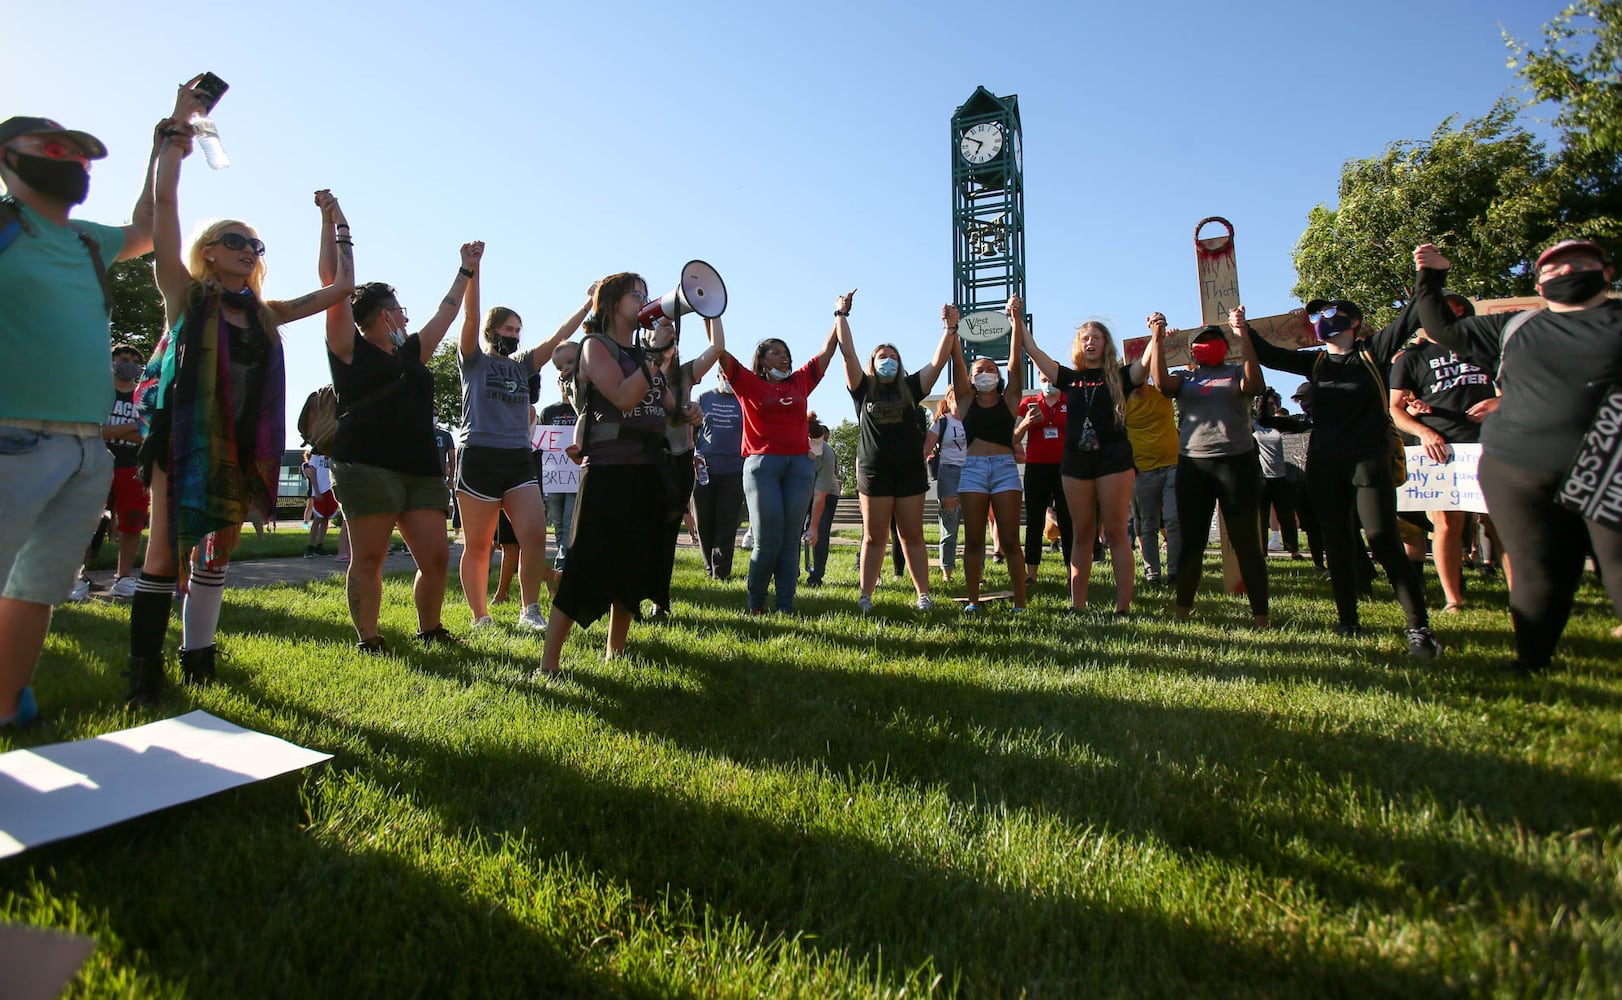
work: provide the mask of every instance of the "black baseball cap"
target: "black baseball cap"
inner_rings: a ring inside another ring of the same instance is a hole
[[[1291,398],[1297,400],[1304,398],[1310,398],[1313,393],[1313,385],[1309,382],[1302,382]]]
[[[1199,330],[1190,338],[1189,343],[1197,343],[1212,339],[1219,339],[1226,343],[1228,339],[1226,331],[1218,325],[1206,325]]]
[[[83,149],[87,157],[93,160],[105,158],[108,154],[105,146],[100,140],[85,132],[67,129],[56,121],[42,117],[16,116],[0,123],[0,144],[22,136],[60,136],[70,140]]]

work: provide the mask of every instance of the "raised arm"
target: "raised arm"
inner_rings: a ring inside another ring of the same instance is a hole
[[[1258,395],[1265,387],[1265,377],[1250,338],[1244,335],[1244,331],[1248,325],[1245,318],[1245,307],[1241,305],[1230,311],[1230,327],[1239,341],[1243,369],[1240,386],[1240,393],[1251,396]]]
[[[1004,400],[1006,405],[1011,413],[1017,416],[1024,389],[1024,369],[1023,356],[1024,326],[1022,322],[1012,328]],[[1023,301],[1018,295],[1010,297],[1006,307],[1011,318],[1016,315],[1023,315]]]
[[[1314,366],[1316,352],[1303,350],[1299,351],[1279,347],[1268,342],[1257,334],[1252,326],[1247,323],[1244,328],[1244,334],[1260,364],[1279,371],[1285,371],[1304,376],[1310,376]]]
[[[1039,372],[1052,383],[1057,381],[1059,364],[1043,351],[1029,335],[1022,315],[1011,318],[1013,323],[1019,331],[1024,352],[1029,356]]]
[[[918,374],[922,391],[926,395],[932,390],[942,371],[952,360],[957,340],[957,319],[948,317],[945,306],[942,315],[944,330],[934,355],[928,363],[919,370]]]
[[[725,352],[724,330],[721,317],[705,320],[705,327],[709,342],[708,346],[690,362],[693,380],[696,384],[720,358]]]
[[[552,335],[529,353],[529,361],[532,371],[537,371],[552,358],[557,348],[569,340],[579,328],[590,311],[599,282],[593,282],[587,289],[584,303],[554,331]]]
[[[318,258],[318,267],[324,287],[292,300],[267,302],[267,306],[280,323],[289,323],[325,311],[350,295],[355,288],[352,263],[347,255],[338,253],[340,241],[346,250],[352,245],[347,224],[340,224],[343,215],[330,191],[324,189],[315,193],[315,202],[322,212],[320,248]]]
[[[973,393],[960,338],[953,335],[951,349],[953,370],[952,383],[953,387],[965,393]],[[955,305],[947,304],[942,307],[942,315],[943,323],[947,329],[955,333],[960,322],[960,312]]]
[[[480,351],[480,289],[479,268],[476,263],[472,268],[473,273],[471,277],[467,277],[463,294],[463,322],[458,344],[458,357],[464,361]]]
[[[1168,398],[1176,398],[1182,386],[1182,377],[1171,374],[1165,360],[1164,339],[1167,328],[1167,322],[1162,312],[1154,312],[1147,319],[1147,324],[1150,331],[1150,344],[1145,354],[1149,356],[1152,380],[1161,393]]]
[[[834,331],[840,351],[844,358],[848,389],[855,390],[862,382],[865,375],[854,347],[853,337],[848,321],[853,301],[855,290],[837,298],[834,314]]]
[[[168,137],[159,152],[153,194],[152,238],[156,282],[165,302],[167,325],[171,327],[183,317],[187,304],[187,292],[193,279],[183,259],[178,202],[178,186],[182,160],[191,153],[192,143],[190,134],[179,133]]]
[[[165,119],[154,128],[153,144],[150,152],[142,187],[132,211],[130,223],[123,227],[123,244],[116,259],[123,260],[134,258],[152,251],[156,209],[154,195],[156,165],[161,151],[170,132],[178,132],[171,119]]]
[[[461,252],[461,262],[456,276],[448,293],[441,301],[435,313],[419,332],[422,362],[426,364],[445,335],[459,308],[459,303],[467,282],[475,275],[485,246],[479,240],[462,245]]]
[[[327,192],[327,204],[323,205],[323,226],[322,245],[318,260],[318,274],[322,283],[345,284],[353,289],[355,272],[353,254],[353,242],[349,226],[337,201]],[[345,364],[351,362],[356,333],[350,294],[344,294],[326,309],[325,320],[326,343],[330,352]],[[320,205],[322,200],[319,192],[316,200]]]
[[[1446,274],[1452,263],[1434,244],[1423,244],[1414,250],[1417,275],[1413,300],[1418,322],[1432,339],[1489,371],[1497,371],[1501,353],[1502,328],[1513,314],[1496,317],[1478,317],[1458,318],[1446,304],[1443,291]]]

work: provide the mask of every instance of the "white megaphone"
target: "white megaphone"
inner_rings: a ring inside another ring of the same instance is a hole
[[[639,311],[638,320],[640,326],[651,329],[662,317],[675,321],[680,315],[693,312],[706,319],[718,318],[726,309],[727,297],[725,285],[717,271],[703,260],[691,260],[683,267],[681,280],[674,289],[660,298],[649,302]]]

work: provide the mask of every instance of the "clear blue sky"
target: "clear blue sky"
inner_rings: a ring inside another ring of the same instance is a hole
[[[729,284],[728,343],[744,357],[761,336],[784,336],[800,360],[823,341],[836,293],[859,288],[852,323],[859,350],[893,340],[911,369],[928,358],[951,287],[950,114],[979,86],[1021,100],[1026,171],[1028,302],[1039,344],[1062,356],[1077,322],[1098,316],[1126,339],[1158,308],[1180,327],[1199,322],[1192,226],[1217,214],[1234,221],[1241,293],[1252,316],[1292,309],[1290,255],[1313,205],[1334,202],[1341,163],[1429,133],[1447,116],[1476,117],[1517,86],[1500,30],[1531,42],[1562,5],[1554,0],[1316,3],[1096,3],[528,4],[288,3],[209,8],[175,4],[18,4],[5,17],[13,47],[0,66],[1,115],[44,114],[98,135],[110,148],[80,216],[109,223],[127,220],[155,123],[172,106],[174,85],[206,68],[232,84],[215,114],[234,166],[215,173],[194,155],[182,181],[182,226],[225,215],[253,224],[269,246],[268,294],[287,298],[314,288],[318,219],[311,192],[332,187],[354,224],[359,279],[390,281],[419,323],[449,288],[463,240],[485,239],[484,302],[517,308],[531,344],[575,309],[591,280],[621,269],[639,270],[660,294],[689,257],[711,260]],[[306,392],[329,380],[319,317],[288,327],[289,429]],[[837,370],[812,399],[830,423],[853,416]]]

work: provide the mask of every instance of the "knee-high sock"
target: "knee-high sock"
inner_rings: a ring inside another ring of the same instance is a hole
[[[154,576],[142,571],[137,582],[136,591],[131,600],[130,655],[140,657],[162,656],[165,635],[178,579],[174,576]]]
[[[183,632],[182,650],[200,649],[213,645],[222,603],[226,570],[195,567],[191,575],[188,590],[182,608]]]

